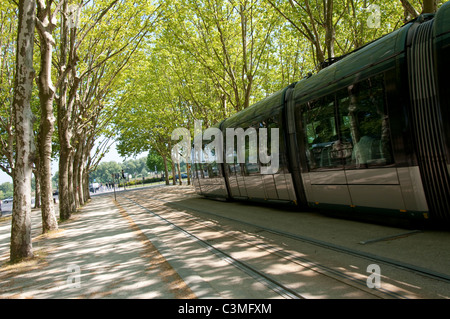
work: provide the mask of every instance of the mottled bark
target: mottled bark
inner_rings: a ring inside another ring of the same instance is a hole
[[[72,212],[71,209],[69,197],[69,185],[68,181],[69,163],[69,156],[61,156],[59,162],[59,200],[60,216],[61,220],[66,220],[70,218]]]
[[[179,185],[182,185],[181,173],[181,169],[179,161],[177,164],[177,168],[179,181]]]
[[[176,171],[175,164],[173,161],[171,165],[172,169],[172,184],[175,185],[176,185]]]
[[[91,199],[90,197],[89,186],[89,169],[91,161],[90,154],[86,154],[86,163],[83,170],[83,190],[85,202]]]
[[[40,42],[40,51],[41,55],[39,76],[37,80],[39,91],[39,96],[41,113],[41,117],[39,130],[39,152],[41,196],[42,230],[44,234],[49,231],[58,229],[58,225],[54,208],[52,189],[51,173],[52,140],[54,129],[55,118],[53,114],[53,103],[55,94],[55,90],[52,80],[52,52],[55,44],[52,33],[56,25],[52,18],[51,9],[45,5],[43,0],[38,1],[37,19],[36,24]]]
[[[84,167],[86,162],[85,151],[86,146],[85,145],[82,141],[86,140],[85,139],[84,133],[80,139],[81,142],[78,146],[77,155],[76,176],[77,189],[79,205],[84,205],[84,204],[86,200],[84,196],[83,187],[84,182],[83,175]]]
[[[79,141],[76,146],[76,150],[74,154],[73,161],[73,179],[74,199],[75,207],[79,207],[83,204],[82,203],[80,199],[79,186],[80,186],[79,181],[79,169],[81,153],[80,150],[80,146]],[[80,141],[81,139],[82,138],[77,139]]]
[[[89,199],[90,201],[89,186],[89,173],[85,168],[82,173],[83,179],[83,194],[85,202],[87,202]]]
[[[67,102],[69,87],[69,79],[72,73],[68,71],[75,66],[69,64],[68,60],[73,59],[69,54],[69,35],[70,31],[68,25],[68,4],[64,3],[62,8],[61,25],[61,35],[60,56],[59,73],[60,81],[58,89],[59,93],[59,98],[57,102],[57,118],[60,147],[59,174],[59,201],[60,217],[63,221],[69,219],[72,213],[73,194],[71,191],[74,185],[70,185],[69,176],[70,163],[73,150],[71,143],[72,135],[71,120],[72,122],[72,108],[73,104]]]
[[[18,27],[16,57],[16,73],[13,106],[15,114],[15,122],[16,152],[14,176],[13,180],[14,186],[14,194],[12,218],[11,233],[10,258],[11,262],[17,262],[24,258],[33,256],[31,237],[31,181],[33,158],[33,154],[35,150],[33,131],[34,116],[31,109],[30,103],[35,73],[33,66],[33,55],[35,20],[36,15],[35,10],[35,0],[20,0],[19,3]]]
[[[73,181],[74,175],[74,165],[73,158],[74,160],[74,155],[73,152],[69,158],[68,178],[69,200],[71,214],[72,213],[76,212],[75,193],[74,190],[74,185]]]
[[[40,183],[39,172],[39,168],[37,167],[33,172],[33,173],[35,177],[35,204],[34,208],[40,208],[40,195],[41,197],[40,188]]]

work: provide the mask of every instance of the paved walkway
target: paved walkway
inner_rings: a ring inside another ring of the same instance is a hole
[[[37,258],[12,266],[8,264],[11,222],[10,218],[0,219],[0,298],[141,298],[163,298],[167,299],[196,298],[196,296],[162,256],[125,211],[114,204],[112,195],[93,197],[92,201],[75,214],[70,221],[60,224],[58,231],[48,235],[41,235],[40,210],[33,210],[32,216],[33,224],[33,251]]]

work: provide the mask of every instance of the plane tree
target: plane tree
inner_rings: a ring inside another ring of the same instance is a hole
[[[36,16],[35,1],[31,0],[20,0],[18,4],[18,22],[16,47],[15,76],[13,99],[12,105],[14,122],[15,138],[15,157],[13,177],[14,192],[11,231],[10,260],[16,262],[26,258],[33,257],[31,237],[31,181],[33,158],[33,154],[35,147],[33,131],[33,123],[35,119],[31,107],[31,100],[35,71],[33,67],[34,36],[35,20]]]
[[[175,176],[174,168],[170,160],[171,138],[172,129],[187,123],[182,118],[182,101],[174,88],[177,84],[171,81],[169,66],[163,58],[148,53],[133,57],[140,60],[139,67],[128,70],[128,75],[124,84],[122,93],[115,104],[120,105],[113,120],[114,124],[113,128],[116,132],[117,138],[117,148],[120,156],[132,156],[153,149],[164,159],[166,181],[168,185],[168,172],[170,165]]]
[[[81,2],[82,6],[75,10],[68,7],[67,12],[63,17],[62,30],[66,30],[61,37],[59,65],[59,74],[66,76],[59,83],[59,97],[57,101],[58,127],[60,150],[59,174],[60,214],[62,219],[68,219],[72,212],[88,198],[88,173],[92,164],[90,153],[95,144],[96,139],[104,128],[109,115],[104,116],[109,97],[114,95],[116,78],[126,66],[152,28],[159,14],[160,7],[152,5],[151,1],[141,0],[134,3],[114,0],[116,1]],[[74,23],[74,12],[81,12],[78,25]]]

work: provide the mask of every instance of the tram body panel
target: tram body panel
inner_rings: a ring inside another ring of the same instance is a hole
[[[418,166],[411,167],[397,168],[398,175],[405,204],[405,210],[409,211],[413,211],[420,212],[424,214],[427,214],[429,210],[423,187],[420,171]]]
[[[284,174],[285,176],[287,188],[289,199],[292,202],[297,203],[298,200],[296,195],[295,190],[294,183],[292,178],[292,174]]]
[[[400,185],[369,185],[366,187],[362,187],[359,185],[348,185],[349,189],[352,199],[353,205],[357,208],[371,208],[395,210],[396,212],[400,212],[405,210],[405,206],[401,192]]]
[[[240,193],[240,197],[247,198],[248,198],[248,195],[245,183],[244,178],[243,176],[236,176],[236,181],[237,181]]]
[[[272,174],[265,174],[267,175],[262,175],[262,179],[263,179],[266,196],[265,200],[266,199],[278,199],[278,194],[276,190],[275,180],[274,179],[274,175]]]
[[[244,176],[244,181],[246,186],[246,190],[248,198],[252,199],[263,199],[267,198],[265,191],[264,183],[262,179],[262,176],[258,174],[254,174],[256,175],[252,175]]]
[[[397,172],[397,168],[375,168],[371,169],[349,170],[344,171],[348,184],[359,185],[357,184],[364,185],[372,184],[377,185],[398,185],[399,181]]]
[[[238,181],[236,176],[228,176],[229,186],[232,198],[233,197],[241,197],[241,193],[239,187]]]
[[[278,195],[278,199],[283,200],[289,200],[291,199],[290,194],[288,183],[286,176],[288,174],[281,173],[273,175],[275,181],[277,193]]]
[[[311,184],[311,197],[307,199],[312,207],[319,207],[328,208],[332,205],[335,205],[336,210],[341,207],[351,208],[352,203],[348,187],[347,185],[325,184]]]

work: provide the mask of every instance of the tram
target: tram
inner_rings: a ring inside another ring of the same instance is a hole
[[[396,218],[450,224],[450,97],[450,2],[446,2],[435,14],[424,14],[399,29],[376,40],[332,63],[314,75],[296,82],[223,121],[218,126],[223,133],[228,128],[279,128],[279,169],[271,174],[262,174],[263,163],[218,162],[192,164],[193,180],[197,193],[205,196],[232,199],[267,201],[348,213],[355,216],[374,216],[381,219],[392,217]]]

